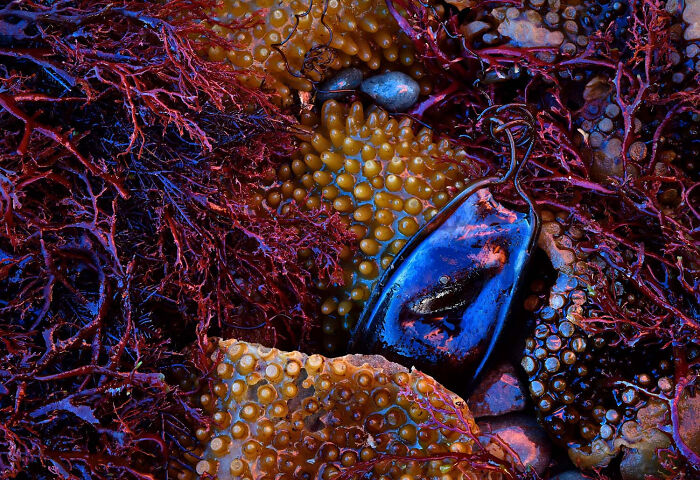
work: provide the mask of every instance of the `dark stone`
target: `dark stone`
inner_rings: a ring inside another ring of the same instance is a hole
[[[461,31],[467,38],[472,39],[487,31],[491,29],[491,27],[488,23],[481,21],[473,21],[465,26],[461,27]]]
[[[363,76],[362,72],[356,68],[347,68],[337,73],[336,75],[325,81],[318,87],[316,95],[317,101],[322,104],[327,100],[341,98],[349,93],[346,91],[336,91],[339,90],[353,90],[358,88],[362,82]]]
[[[519,459],[514,461],[516,465],[522,464],[517,470],[524,471],[529,467],[541,475],[549,464],[551,456],[551,445],[547,433],[542,429],[534,418],[526,415],[518,414],[510,414],[486,421],[476,422],[483,434],[480,439],[487,449],[500,458],[504,457],[503,448],[495,441],[484,434],[489,433],[496,436],[511,449],[515,452]]]
[[[504,82],[509,80],[513,80],[519,78],[521,74],[521,69],[517,66],[506,69],[491,69],[487,70],[484,74],[480,76],[482,83],[487,84],[491,84]]]
[[[417,82],[409,76],[401,72],[389,72],[368,78],[361,85],[361,91],[368,95],[374,100],[376,104],[390,111],[395,112],[405,111],[415,104],[420,93],[420,88]]]
[[[526,405],[526,396],[524,390],[513,366],[508,363],[503,363],[487,373],[474,390],[467,402],[471,412],[475,418],[487,416],[496,416],[523,410]]]
[[[382,354],[392,361],[408,366],[412,365],[432,375],[444,383],[453,385],[458,380],[463,387],[471,387],[492,351],[507,318],[522,272],[528,259],[535,228],[532,215],[511,211],[498,204],[486,189],[473,193],[464,191],[409,240],[388,269],[373,292],[353,334],[351,346],[352,350]]]
[[[563,472],[551,478],[551,480],[590,480],[591,477],[585,475],[579,471],[575,470],[568,470],[570,471]]]

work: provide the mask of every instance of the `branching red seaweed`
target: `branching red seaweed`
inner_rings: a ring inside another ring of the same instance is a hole
[[[182,350],[193,341],[203,349],[212,332],[256,338],[268,344],[307,342],[316,297],[308,286],[316,279],[338,279],[338,252],[348,237],[338,218],[293,210],[280,219],[259,211],[254,191],[267,181],[279,157],[293,148],[294,122],[272,106],[266,94],[240,86],[234,69],[204,60],[198,53],[212,43],[225,46],[227,41],[211,32],[213,1],[175,0],[154,3],[135,0],[119,2],[87,1],[8,2],[0,11],[0,57],[0,211],[2,215],[0,238],[0,478],[13,478],[20,474],[33,478],[165,478],[192,421],[203,420],[187,400],[187,371],[206,368],[202,352]],[[313,250],[315,262],[313,275],[297,252]]]
[[[64,478],[164,478],[190,430],[187,420],[205,421],[186,400],[190,369],[206,370],[207,337],[212,334],[301,348],[310,344],[317,297],[309,286],[318,281],[340,282],[339,254],[352,240],[338,216],[293,208],[283,216],[268,210],[255,192],[271,181],[277,161],[294,149],[295,113],[279,111],[265,92],[244,87],[237,79],[245,72],[199,55],[213,45],[226,49],[234,44],[215,29],[252,29],[257,17],[220,25],[212,15],[216,0],[118,0],[5,1],[0,11],[0,362],[0,477]],[[486,45],[473,41],[461,26],[472,13],[446,8],[442,16],[426,1],[387,0],[388,11],[413,43],[420,61],[433,78],[436,93],[415,107],[412,115],[461,141],[467,153],[487,174],[502,168],[505,152],[476,126],[478,114],[493,104],[524,103],[532,107],[538,134],[522,184],[539,207],[561,211],[585,230],[578,251],[598,254],[607,265],[594,267],[590,295],[598,311],[581,325],[592,332],[616,332],[629,347],[642,342],[680,351],[699,337],[700,287],[700,193],[697,167],[700,96],[697,71],[680,89],[671,80],[669,67],[684,50],[683,40],[669,26],[675,21],[661,0],[631,1],[626,22],[589,28],[586,47],[571,56],[551,47],[520,47],[507,41]],[[580,120],[586,106],[577,102],[589,79],[599,76],[609,81],[609,99],[621,112],[621,168],[601,171]],[[515,476],[513,466],[480,449],[450,458]],[[685,386],[692,384],[686,360],[676,362],[676,396],[670,400],[672,413]],[[628,298],[617,294],[616,281],[645,300],[634,316],[625,307]],[[682,457],[694,464],[698,460],[677,435],[677,411],[673,434]],[[495,193],[506,202],[519,203],[515,189],[506,185]],[[443,413],[427,405],[439,428],[462,428],[438,424]],[[362,474],[372,467],[369,462],[344,475]],[[475,2],[508,7],[521,2]]]

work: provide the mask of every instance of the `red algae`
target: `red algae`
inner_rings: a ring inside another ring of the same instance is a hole
[[[342,259],[359,245],[337,212],[289,207],[281,214],[254,194],[275,184],[275,174],[291,157],[308,130],[299,119],[309,115],[311,95],[285,91],[284,111],[273,89],[260,89],[242,69],[222,59],[209,60],[210,50],[239,51],[234,36],[219,35],[223,31],[251,33],[255,19],[215,17],[222,4],[213,0],[43,1],[7,2],[0,9],[0,425],[0,478],[167,478],[169,471],[187,468],[192,424],[208,424],[207,415],[189,400],[212,372],[210,335],[312,351],[318,348],[320,284],[343,286]],[[541,375],[548,367],[592,389],[631,407],[620,408],[625,443],[655,460],[666,478],[694,478],[700,466],[686,409],[697,388],[700,317],[700,193],[697,161],[700,156],[700,44],[697,37],[697,2],[565,0],[492,1],[424,2],[416,0],[386,0],[386,10],[429,88],[408,116],[453,140],[465,154],[465,175],[498,173],[510,152],[479,129],[478,114],[493,105],[525,103],[536,118],[536,139],[521,184],[539,210],[551,212],[547,228],[557,231],[548,251],[558,275],[575,277],[582,294],[562,287],[572,304],[585,298],[585,314],[551,320],[570,306],[556,290],[540,296],[531,350],[580,348],[588,365],[599,365],[591,384],[562,361],[522,362],[532,381],[559,388]],[[607,431],[595,404],[583,415],[595,429],[552,431],[558,424],[538,398],[536,406],[551,437],[587,456],[591,432]],[[644,465],[625,453],[620,466],[593,465],[601,478],[638,475]],[[517,209],[525,206],[511,184],[494,189],[496,199]],[[364,476],[376,463],[403,460],[387,455],[340,474],[339,479]],[[511,478],[534,475],[489,457],[485,463]],[[659,369],[652,374],[630,371],[623,361],[641,357]],[[546,327],[563,331],[577,336],[538,335]],[[590,404],[581,393],[574,406]],[[358,92],[348,92],[352,100],[366,100]],[[456,428],[435,422],[434,429]]]
[[[201,366],[198,348],[182,350],[188,343],[206,342],[204,335],[213,331],[246,333],[265,342],[304,342],[313,323],[308,314],[317,297],[307,287],[314,279],[295,253],[304,247],[315,251],[314,278],[336,276],[338,252],[347,234],[336,218],[293,211],[279,220],[251,208],[250,185],[260,184],[292,145],[292,120],[273,107],[266,95],[242,86],[235,71],[202,59],[200,50],[211,43],[226,44],[203,25],[214,2],[180,0],[154,4],[147,2],[11,2],[0,9],[0,55],[3,61],[0,71],[0,228],[0,477],[163,478],[169,463],[177,461],[180,442],[188,433],[188,420],[200,418],[178,383],[183,371]]]

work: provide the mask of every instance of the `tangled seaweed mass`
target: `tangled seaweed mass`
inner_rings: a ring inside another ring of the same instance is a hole
[[[700,476],[699,374],[700,368],[700,1],[694,0],[179,0],[13,0],[0,2],[0,478],[109,478],[366,479],[558,478],[691,479]],[[508,340],[494,360],[514,363],[529,400],[522,408],[539,422],[554,450],[540,469],[528,464],[518,444],[491,432],[461,398],[470,395],[462,378],[431,377],[376,356],[345,355],[357,319],[402,246],[475,179],[503,174],[512,158],[526,159],[515,181],[490,186],[490,194],[509,209],[524,212],[529,198],[541,219],[537,254],[506,326]],[[503,141],[517,122],[485,130],[481,113],[499,104],[503,111],[527,111],[528,144]]]

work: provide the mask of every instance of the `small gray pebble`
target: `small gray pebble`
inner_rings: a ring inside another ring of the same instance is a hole
[[[470,39],[488,31],[491,28],[489,24],[482,21],[473,21],[466,25],[462,30],[465,35]]]
[[[361,85],[363,76],[361,71],[356,68],[348,68],[341,71],[334,76],[322,83],[318,88],[316,97],[318,102],[323,103],[330,99],[341,98],[349,92],[334,90],[353,90]]]
[[[520,77],[521,73],[520,67],[516,66],[508,69],[490,69],[485,72],[481,77],[481,81],[485,84],[491,84],[504,82],[508,80],[516,79]]]
[[[478,418],[486,416],[495,416],[516,411],[524,410],[526,406],[526,394],[515,369],[510,363],[503,363],[490,370],[479,383],[467,401],[470,410],[474,418]]]
[[[488,33],[483,34],[482,39],[486,44],[491,45],[496,43],[501,38],[499,34],[495,33],[488,32]]]
[[[550,463],[552,448],[548,435],[537,422],[535,418],[528,415],[512,413],[476,422],[482,433],[481,440],[486,445],[494,440],[492,436],[490,441],[485,434],[489,432],[496,435],[515,452],[522,463],[523,468],[532,467],[540,476]]]
[[[575,470],[571,470],[558,474],[550,480],[589,480],[589,478],[580,472]]]
[[[377,75],[369,78],[362,82],[361,90],[375,101],[376,104],[393,112],[405,111],[415,104],[418,98],[420,92],[420,88],[417,82],[409,76],[401,72],[388,72],[388,73]]]

